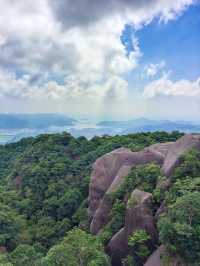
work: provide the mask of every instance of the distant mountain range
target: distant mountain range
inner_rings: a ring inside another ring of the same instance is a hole
[[[179,131],[183,132],[190,133],[200,132],[200,124],[196,124],[191,122],[181,121],[158,120],[154,120],[143,118],[138,118],[140,119],[136,119],[127,121],[103,121],[97,124],[98,126],[105,127],[108,129],[117,129],[119,130],[121,134],[127,134],[139,132],[146,132],[161,131],[165,131],[169,132],[174,131]]]
[[[89,139],[95,136],[110,135],[122,135],[141,132],[167,131],[165,132],[179,131],[187,133],[200,133],[200,124],[190,122],[182,121],[156,120],[148,119],[144,118],[134,119],[126,121],[102,121],[98,123],[93,123],[88,120],[77,120],[61,114],[0,114],[0,144],[4,144],[8,143],[15,142],[23,138],[34,136],[41,134],[50,133],[59,133],[65,131],[69,132],[75,137],[84,136]]]
[[[76,122],[76,120],[61,114],[0,114],[0,129],[21,129],[25,128],[34,129],[42,129],[47,128],[51,126],[73,126]]]

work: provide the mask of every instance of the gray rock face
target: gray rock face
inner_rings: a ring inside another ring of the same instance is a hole
[[[149,257],[144,265],[145,266],[162,266],[161,261],[162,256],[165,254],[166,250],[166,248],[162,245]]]
[[[94,163],[93,168],[89,192],[89,206],[88,213],[91,220],[91,233],[97,234],[102,227],[108,220],[108,215],[111,205],[107,200],[106,195],[119,187],[125,177],[129,172],[131,168],[141,164],[146,164],[151,162],[155,162],[161,165],[163,174],[168,177],[172,174],[175,168],[180,162],[180,158],[185,152],[190,150],[193,148],[200,148],[200,135],[186,135],[174,143],[172,142],[160,144],[155,144],[138,152],[131,152],[129,149],[123,148],[118,149],[101,157]],[[168,189],[170,185],[170,181],[169,179],[164,182],[165,189]]]
[[[92,234],[97,234],[101,229],[103,225],[107,224],[107,223],[109,220],[109,213],[112,207],[112,201],[109,196],[109,194],[113,192],[121,185],[123,178],[123,177],[127,176],[131,168],[131,166],[129,165],[123,165],[119,170],[116,176],[116,177],[103,197],[99,204],[97,211],[95,213],[90,226],[90,230]]]
[[[165,158],[164,154],[166,153],[166,147],[170,147],[172,143],[166,144],[153,145],[147,148],[142,151],[137,152],[133,152],[128,149],[119,149],[105,155],[100,158],[94,163],[89,191],[89,206],[88,213],[91,220],[91,225],[90,229],[92,234],[97,234],[101,228],[105,225],[108,220],[108,214],[112,206],[112,205],[108,200],[107,194],[113,191],[119,187],[123,181],[124,177],[128,174],[132,167],[153,162],[157,163],[161,166]]]
[[[130,159],[132,152],[128,149],[127,149],[121,148],[123,149],[118,149],[101,157],[94,163],[89,191],[89,206],[88,213],[91,218],[93,218],[94,214],[99,206],[101,200],[106,192],[109,188],[116,176],[120,168],[124,165],[130,164]]]
[[[163,265],[170,266],[188,266],[188,264],[184,262],[184,260],[178,256],[173,254],[174,255],[170,255],[167,251],[166,247],[163,245],[162,245],[156,249],[153,254],[149,257],[144,265],[145,266],[165,266]],[[162,262],[165,261],[165,263]]]
[[[167,211],[167,207],[165,202],[163,201],[160,206],[157,210],[155,216],[155,220],[158,221],[158,220],[162,214],[166,213]]]
[[[156,239],[156,230],[154,225],[154,221],[151,209],[152,201],[152,194],[137,189],[133,191],[133,192],[127,206],[125,221],[125,226],[117,233],[113,237],[108,244],[108,251],[113,259],[114,264],[126,255],[128,251],[128,240],[129,236],[133,234],[136,230],[141,229],[145,230],[151,237],[151,240],[154,242]]]
[[[112,260],[112,264],[118,266],[116,265],[121,265],[120,260],[121,262],[121,258],[124,258],[128,252],[128,243],[125,229],[124,227],[116,233],[109,242],[106,249],[107,249],[108,254],[111,256]]]
[[[174,142],[169,142],[165,143],[160,143],[154,144],[144,149],[152,150],[152,151],[160,153],[163,157],[164,158],[165,158],[169,150],[174,144]]]
[[[200,135],[185,135],[174,143],[169,149],[165,160],[162,168],[163,174],[167,177],[168,177],[173,174],[174,169],[179,165],[180,161],[180,157],[186,152],[194,148],[200,149]]]
[[[194,148],[200,149],[200,135],[186,135],[173,143],[156,144],[136,153],[124,148],[118,149],[103,156],[94,163],[89,190],[89,203],[88,214],[91,220],[90,231],[94,234],[98,234],[101,230],[109,221],[109,214],[113,203],[109,196],[113,192],[118,189],[121,184],[132,168],[137,166],[154,162],[158,164],[162,167],[162,172],[167,178],[157,185],[165,191],[171,186],[170,177],[173,173],[175,168],[179,165],[181,156],[186,152]],[[127,208],[124,227],[112,237],[107,247],[108,252],[115,261],[116,266],[118,260],[126,255],[128,251],[128,237],[138,229],[145,229],[150,235],[153,242],[157,237],[155,226],[155,222],[162,213],[166,211],[166,207],[164,202],[157,211],[154,218],[151,211],[151,203],[152,197],[150,193],[138,190],[134,190],[128,203]],[[146,262],[145,266],[160,266],[160,262],[159,257],[163,250],[162,246],[154,252]]]
[[[127,205],[127,210],[125,220],[125,229],[127,238],[135,232],[136,230],[141,229],[145,230],[151,237],[153,241],[154,240],[156,239],[156,230],[154,224],[154,220],[152,212],[152,195],[153,194],[142,191],[135,189],[132,194]]]

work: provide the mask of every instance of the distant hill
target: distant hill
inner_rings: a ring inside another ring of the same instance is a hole
[[[164,131],[170,132],[175,131],[179,131],[188,133],[191,132],[200,132],[200,124],[195,124],[191,122],[182,121],[178,121],[160,120],[154,120],[143,118],[138,118],[140,119],[136,119],[125,121],[103,121],[99,123],[98,122],[98,126],[105,127],[111,130],[116,128],[120,129],[120,134],[126,134],[140,132],[145,132]]]
[[[106,127],[110,127],[125,128],[129,128],[131,126],[141,126],[154,123],[155,125],[156,121],[158,123],[161,121],[152,120],[144,118],[138,118],[140,119],[136,119],[124,121],[102,121],[98,123],[98,126]]]
[[[200,124],[195,124],[191,122],[181,121],[157,120],[142,118],[125,121],[102,121],[96,124],[89,121],[76,120],[67,116],[60,114],[0,114],[0,144],[12,143],[18,141],[23,138],[32,137],[42,134],[49,134],[62,132],[67,131],[73,136],[77,138],[83,136],[89,139],[93,138],[95,136],[99,136],[108,135],[110,136],[132,134],[133,133],[147,132],[164,131],[169,132],[178,131],[186,133],[200,133]]]
[[[64,126],[72,126],[75,124],[76,120],[61,114],[0,114],[0,129],[22,129],[26,128],[33,129],[44,129],[53,126],[59,126],[57,127]]]

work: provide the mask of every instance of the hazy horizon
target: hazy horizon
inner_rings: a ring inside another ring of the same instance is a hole
[[[58,113],[52,112],[0,112],[0,116],[1,114],[10,115],[61,115],[77,120],[78,122],[83,121],[93,122],[96,123],[104,121],[114,121],[112,122],[119,121],[127,121],[145,119],[150,120],[161,121],[180,122],[196,123],[200,123],[200,118],[192,119],[187,119],[181,118],[183,119],[175,118],[164,117],[148,116],[139,116],[119,117],[111,117],[107,116],[103,117],[104,116],[97,117],[82,115],[75,115],[67,113],[61,112],[56,112]]]

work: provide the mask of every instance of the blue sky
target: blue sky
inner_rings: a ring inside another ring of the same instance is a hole
[[[167,23],[159,23],[156,18],[152,23],[140,30],[136,33],[140,41],[140,47],[143,52],[144,56],[142,62],[144,65],[147,62],[159,62],[160,60],[164,60],[168,68],[172,70],[173,74],[173,79],[180,79],[184,78],[189,79],[196,79],[200,74],[200,5],[196,5],[188,8],[186,12],[175,20],[171,21]]]
[[[128,55],[133,49],[131,37],[134,35],[138,38],[143,55],[140,60],[140,64],[137,70],[129,73],[128,78],[131,88],[131,83],[137,83],[139,88],[143,88],[143,85],[147,83],[148,80],[142,79],[140,74],[144,71],[145,66],[151,63],[155,64],[159,64],[160,61],[165,61],[166,71],[170,71],[171,80],[176,81],[182,79],[196,80],[200,75],[200,5],[190,7],[181,15],[175,20],[169,21],[168,23],[160,22],[158,18],[156,18],[149,24],[141,29],[136,31],[132,25],[126,25],[122,34],[121,39],[126,49]]]
[[[200,39],[200,2],[196,0],[177,0],[169,1],[157,0],[153,1],[125,0],[101,0],[85,0],[83,5],[79,0],[70,1],[60,0],[54,2],[47,0],[0,1],[1,14],[0,21],[0,112],[61,112],[76,117],[89,117],[99,119],[129,119],[142,116],[154,118],[199,120],[200,110],[200,53],[199,49]]]

